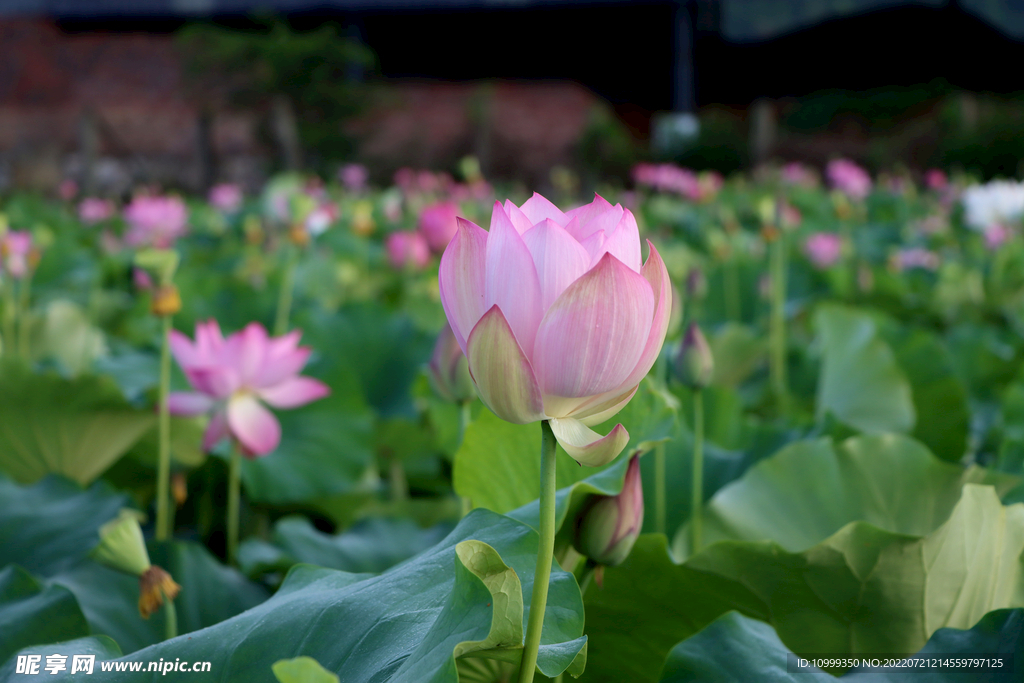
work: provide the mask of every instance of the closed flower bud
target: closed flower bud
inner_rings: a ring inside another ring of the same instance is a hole
[[[680,382],[694,389],[703,389],[710,384],[714,370],[714,360],[709,346],[706,339],[700,329],[695,323],[691,323],[680,346],[673,365],[674,374]]]
[[[621,492],[615,496],[595,496],[577,519],[576,532],[574,543],[575,549],[600,565],[615,566],[621,564],[628,556],[641,530],[644,513],[642,482],[640,471],[639,455],[634,455],[629,463]]]
[[[470,375],[468,363],[450,326],[446,324],[438,336],[428,368],[435,391],[444,399],[454,402],[462,402],[474,399],[477,395]]]

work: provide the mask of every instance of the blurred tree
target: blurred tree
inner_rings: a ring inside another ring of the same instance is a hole
[[[363,98],[363,74],[374,66],[375,58],[371,51],[354,37],[342,35],[335,24],[326,23],[311,31],[296,31],[285,21],[274,18],[258,18],[250,29],[229,28],[209,23],[193,24],[181,30],[179,40],[186,58],[187,70],[192,87],[207,109],[225,101],[238,106],[263,108],[269,117],[267,130],[279,150],[283,167],[295,169],[307,164],[317,166],[344,158],[351,152],[352,142],[345,133],[342,123],[360,110]]]

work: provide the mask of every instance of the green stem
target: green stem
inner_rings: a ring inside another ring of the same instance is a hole
[[[545,420],[542,424],[540,505],[539,526],[539,546],[531,601],[529,618],[518,681],[520,683],[533,683],[546,606],[553,557],[555,528],[556,454],[557,444],[549,423]]]
[[[0,282],[3,290],[4,298],[3,325],[3,334],[4,350],[5,354],[15,355],[16,349],[17,302],[14,287],[14,283],[13,279],[9,278],[4,282]]]
[[[296,267],[299,257],[299,251],[297,247],[291,245],[287,247],[288,253],[280,287],[274,329],[274,336],[280,336],[288,332],[290,312],[293,297],[294,277]]]
[[[460,406],[459,438],[460,445],[464,438],[466,429],[472,420],[471,401],[463,401]]]
[[[742,316],[742,309],[739,290],[740,290],[738,269],[734,255],[730,255],[724,266],[725,270],[724,275],[724,282],[726,305],[726,313],[728,320],[732,321],[739,322]]]
[[[20,301],[18,307],[19,318],[18,333],[18,345],[19,355],[26,360],[29,359],[29,338],[30,326],[28,323],[28,313],[30,309],[31,283],[31,274],[27,273],[21,280],[19,288]]]
[[[237,553],[239,538],[239,517],[242,457],[240,444],[234,443],[230,455],[227,518],[227,560],[229,565],[235,565],[237,561]]]
[[[654,453],[655,473],[655,496],[654,500],[655,518],[655,529],[657,533],[666,534],[666,478],[665,445],[663,441],[656,445]]]
[[[701,546],[703,497],[703,450],[704,428],[703,394],[701,389],[696,389],[693,394],[694,416],[694,437],[692,471],[691,525],[692,537],[692,553],[698,552]]]
[[[779,412],[784,415],[787,411],[788,397],[786,371],[786,341],[785,318],[786,287],[785,268],[785,236],[780,232],[778,237],[771,245],[770,277],[772,289],[770,327],[770,368],[771,384]]]
[[[390,491],[392,501],[399,502],[409,499],[409,492],[408,483],[403,464],[400,459],[392,453],[390,457],[389,468]]]
[[[173,601],[165,596],[164,610],[165,612],[165,641],[177,637],[178,631],[176,608]]]
[[[160,541],[167,540],[171,535],[170,508],[170,418],[168,402],[170,383],[170,359],[169,336],[171,328],[171,316],[162,316],[162,335],[161,344],[158,427],[159,433],[157,501],[156,539]]]

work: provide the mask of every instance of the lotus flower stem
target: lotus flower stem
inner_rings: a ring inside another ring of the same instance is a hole
[[[540,508],[539,521],[539,546],[524,649],[518,679],[519,683],[533,683],[548,594],[548,590],[554,550],[555,520],[556,460],[557,443],[549,422],[545,419],[542,423]]]
[[[701,546],[703,497],[703,451],[704,427],[703,390],[698,388],[693,392],[694,422],[693,428],[694,432],[692,471],[691,529],[692,535],[692,553],[698,552]]]
[[[165,618],[165,640],[169,640],[178,636],[178,630],[176,608],[173,600],[165,594],[164,612]]]
[[[654,453],[655,473],[655,493],[654,497],[655,519],[655,529],[657,533],[666,533],[666,481],[665,444],[662,442],[656,445]]]
[[[724,264],[724,283],[726,310],[727,319],[731,321],[739,322],[742,316],[742,308],[739,289],[740,290],[738,266],[734,255],[730,255]]]
[[[784,235],[780,232],[777,238],[771,245],[770,268],[771,295],[770,338],[770,369],[771,383],[779,412],[784,415],[787,411],[786,344],[785,315],[786,291],[786,260]]]
[[[4,299],[3,340],[5,353],[13,355],[16,350],[16,338],[15,334],[17,321],[17,302],[14,289],[13,279],[8,278],[6,283],[0,283],[0,287],[3,287]]]
[[[471,401],[463,401],[460,405],[459,439],[460,445],[464,438],[466,430],[472,420]]]
[[[156,539],[160,541],[168,540],[171,535],[170,502],[170,416],[168,399],[170,386],[171,357],[170,350],[171,315],[164,315],[162,319],[158,425],[159,437],[157,488],[157,502]]]
[[[294,275],[299,257],[298,247],[289,245],[279,293],[274,329],[274,336],[282,336],[288,331],[289,325],[290,309],[292,304],[294,283]]]
[[[227,561],[229,565],[236,565],[239,536],[239,518],[241,475],[241,446],[237,443],[233,443],[230,457],[227,512]]]
[[[17,308],[19,317],[18,334],[18,347],[19,355],[23,358],[28,359],[30,342],[29,337],[30,327],[27,323],[27,313],[30,307],[31,281],[31,273],[30,271],[25,274],[20,283],[19,288],[20,301]]]

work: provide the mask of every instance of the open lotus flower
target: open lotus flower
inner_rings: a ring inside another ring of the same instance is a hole
[[[159,248],[168,248],[187,232],[188,211],[184,203],[180,198],[171,196],[158,196],[138,195],[124,210],[124,217],[130,226],[124,237],[125,243],[132,247],[149,246]]]
[[[216,321],[197,323],[195,343],[180,332],[172,331],[170,338],[171,351],[196,392],[174,392],[168,398],[170,412],[175,415],[190,416],[214,413],[202,441],[204,449],[209,450],[224,437],[233,436],[241,445],[245,454],[251,457],[265,455],[274,450],[280,441],[281,431],[277,419],[262,403],[278,408],[294,408],[328,395],[330,389],[320,381],[298,375],[312,351],[307,347],[298,347],[300,332],[294,331],[281,337],[270,338],[261,324],[251,323],[241,331],[224,338]]]
[[[480,397],[496,415],[514,424],[548,420],[556,439],[579,463],[596,467],[611,461],[628,443],[628,432],[619,424],[605,437],[588,428],[613,416],[626,405],[654,363],[663,344],[671,311],[672,290],[665,265],[652,244],[647,262],[641,266],[641,247],[637,224],[631,212],[596,195],[593,202],[565,213],[537,193],[520,207],[495,202],[489,232],[461,218],[458,231],[442,257],[439,275],[441,299],[450,325],[467,359]]]
[[[0,240],[0,268],[17,280],[26,276],[34,265],[34,261],[38,259],[38,253],[34,247],[32,235],[27,231],[8,231]]]

